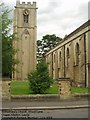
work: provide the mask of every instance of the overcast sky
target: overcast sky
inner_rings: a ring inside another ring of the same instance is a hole
[[[84,23],[88,20],[88,3],[90,0],[20,0],[20,2],[34,2],[32,1],[37,2],[37,8],[38,6],[37,13],[37,39],[42,39],[42,35],[43,36],[47,34],[55,34],[59,37],[63,37],[62,38],[66,35],[67,35],[73,31],[78,27]],[[14,8],[14,7],[16,3],[16,1],[14,0],[4,0],[2,1],[6,3],[6,4],[10,6],[10,8]]]

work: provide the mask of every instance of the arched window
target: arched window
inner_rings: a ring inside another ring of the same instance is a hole
[[[76,45],[76,65],[79,65],[79,58],[80,50],[78,42]]]
[[[68,67],[70,55],[69,50],[69,49],[68,47],[66,53],[67,57],[66,55],[67,59],[67,67]]]
[[[53,57],[54,57],[53,59],[55,64],[55,54],[55,52]]]
[[[61,67],[61,50],[59,53],[59,67]]]
[[[59,59],[61,62],[61,50],[59,53]]]
[[[28,23],[29,18],[29,14],[28,10],[25,10],[23,14],[24,23]]]

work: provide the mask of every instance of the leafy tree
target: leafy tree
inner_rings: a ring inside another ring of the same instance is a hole
[[[58,37],[54,34],[50,35],[46,34],[48,35],[43,36],[42,40],[38,40],[37,43],[37,57],[41,57],[48,51],[56,46],[57,46],[58,42],[59,44],[62,39],[63,38]]]
[[[1,13],[0,15],[0,79],[2,76],[2,33],[1,35],[2,29],[2,24]],[[2,8],[0,3],[0,14],[1,12],[1,8]]]
[[[41,60],[39,64],[38,62],[37,69],[37,70],[29,74],[28,77],[30,88],[33,92],[33,93],[37,94],[41,94],[45,92],[50,86],[53,82],[53,79],[49,76],[48,67],[44,60]]]
[[[6,7],[4,3],[1,4],[2,10],[2,11],[0,15],[0,22],[2,22],[2,33],[1,31],[2,35],[2,74],[5,78],[5,76],[7,77],[11,77],[12,73],[13,70],[14,72],[14,65],[18,63],[18,60],[16,60],[15,61],[14,56],[17,51],[17,50],[14,49],[13,44],[13,43],[16,39],[16,35],[12,33],[11,32],[11,27],[12,21],[9,17],[9,15],[11,11],[12,10],[9,10],[7,6]]]

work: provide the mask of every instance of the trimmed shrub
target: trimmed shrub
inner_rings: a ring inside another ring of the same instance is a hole
[[[45,92],[46,90],[50,88],[50,86],[53,82],[53,79],[49,76],[48,65],[44,62],[46,61],[42,60],[38,63],[36,71],[32,72],[33,73],[28,74],[29,85],[31,90],[33,91],[33,93],[37,94],[41,94]]]

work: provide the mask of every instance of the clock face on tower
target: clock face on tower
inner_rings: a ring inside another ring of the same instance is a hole
[[[25,9],[23,15],[24,21],[24,23],[28,23],[29,19],[29,12],[26,8],[26,11]]]

